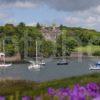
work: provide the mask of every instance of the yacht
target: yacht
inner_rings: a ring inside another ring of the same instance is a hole
[[[39,64],[45,66],[45,61],[43,59],[42,62],[41,60]]]
[[[68,61],[65,59],[60,60],[62,61],[57,62],[57,65],[68,65]]]
[[[99,61],[93,65],[90,65],[89,70],[100,70],[100,61]]]
[[[33,61],[28,61],[31,63],[28,67],[29,71],[31,69],[40,69],[41,66],[40,65],[38,61],[38,59],[37,54],[38,56],[37,51],[37,40],[36,42],[36,61],[35,62]]]
[[[0,68],[7,68],[11,66],[13,64],[9,64],[5,63],[5,48],[4,47],[5,41],[3,39],[3,52],[0,53]]]
[[[5,61],[5,54],[4,53],[0,53],[0,68],[6,68],[12,65],[13,64],[6,64]]]

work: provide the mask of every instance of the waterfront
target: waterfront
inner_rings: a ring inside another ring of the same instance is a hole
[[[34,70],[35,69],[31,70],[28,70],[29,63],[28,65],[28,63],[26,64],[14,64],[10,67],[6,69],[0,69],[0,78],[5,79],[24,80],[29,80],[39,82],[50,81],[55,79],[59,79],[75,76],[84,75],[89,74],[95,72],[93,71],[89,71],[89,64],[95,63],[95,62],[99,60],[100,59],[92,59],[94,58],[90,59],[87,58],[83,59],[76,59],[74,58],[69,60],[69,64],[67,65],[57,65],[57,60],[51,59],[47,61],[46,65],[41,67],[40,71]]]

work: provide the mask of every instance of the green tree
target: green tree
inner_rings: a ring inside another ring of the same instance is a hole
[[[60,35],[57,40],[57,54],[58,56],[65,55],[70,55],[70,54],[78,44],[77,40],[73,37],[72,37],[65,33],[64,33]]]
[[[40,23],[37,23],[36,26],[37,29],[40,29],[41,27]]]
[[[53,42],[52,42],[48,40],[44,40],[40,43],[42,44],[40,48],[40,52],[41,52],[43,56],[48,57],[52,55],[53,53]]]
[[[13,24],[6,24],[4,27],[3,32],[8,36],[10,36],[16,33],[15,28]]]

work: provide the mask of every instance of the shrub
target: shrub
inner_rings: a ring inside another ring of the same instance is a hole
[[[96,56],[100,56],[100,51],[96,51],[91,55]]]

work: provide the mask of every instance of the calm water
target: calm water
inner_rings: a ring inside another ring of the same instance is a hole
[[[45,66],[41,66],[43,67],[39,70],[41,71],[33,70],[28,70],[28,65],[30,64],[13,64],[10,68],[6,69],[0,69],[0,78],[8,78],[19,79],[30,80],[39,82],[44,81],[52,80],[55,79],[59,79],[67,77],[76,76],[87,74],[89,74],[93,72],[89,71],[89,64],[93,63],[99,60],[100,59],[82,59],[84,60],[70,59],[69,61],[69,65],[64,65],[60,66],[60,64],[58,67],[57,62],[57,61],[53,59],[49,59],[51,60],[47,60],[47,62]]]

